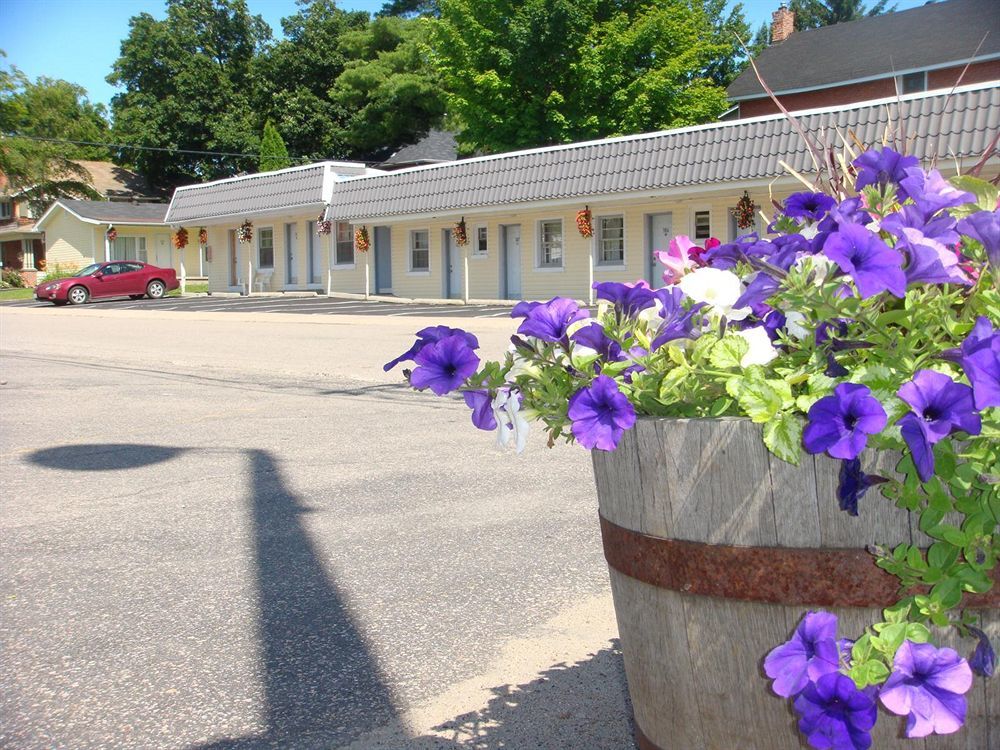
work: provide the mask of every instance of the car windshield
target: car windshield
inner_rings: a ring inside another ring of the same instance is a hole
[[[85,267],[79,271],[73,276],[77,277],[81,277],[93,275],[96,272],[101,268],[101,264],[92,264]]]

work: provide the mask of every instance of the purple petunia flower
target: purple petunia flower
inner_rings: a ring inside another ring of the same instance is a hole
[[[471,420],[474,425],[479,429],[489,431],[494,431],[497,427],[497,423],[493,412],[492,405],[493,398],[488,391],[482,390],[464,391],[463,396],[465,402],[472,410]]]
[[[910,738],[924,737],[930,734],[948,734],[956,732],[964,724],[967,706],[964,695],[972,685],[972,671],[967,661],[951,648],[937,648],[929,643],[915,643],[905,640],[896,653],[892,673],[880,690],[879,698],[886,709],[894,714],[907,716],[905,735]]]
[[[903,258],[899,252],[888,247],[878,235],[859,225],[849,224],[839,228],[837,232],[831,233],[823,247],[823,253],[832,260],[854,280],[863,300],[885,290],[900,298],[905,297],[906,277],[902,269]]]
[[[854,160],[853,165],[857,170],[857,177],[855,186],[858,191],[870,185],[874,185],[881,189],[891,182],[897,185],[907,176],[906,169],[918,166],[918,158],[911,156],[904,156],[890,148],[884,147],[878,150],[874,149],[867,150]],[[900,188],[897,194],[901,202],[907,197],[904,189]]]
[[[662,321],[657,329],[650,348],[654,351],[670,341],[691,338],[695,328],[695,316],[705,307],[704,303],[698,303],[692,306],[690,310],[685,310],[682,303],[685,297],[681,289],[677,287],[664,287],[655,291],[656,298],[660,303],[659,314]]]
[[[881,220],[880,225],[881,229],[887,231],[897,237],[903,237],[905,229],[916,229],[926,238],[935,240],[948,247],[953,247],[958,243],[959,237],[956,227],[956,220],[949,213],[944,212],[937,216],[927,219],[915,205],[906,204],[897,211],[888,215]]]
[[[966,385],[957,383],[945,374],[930,370],[921,370],[914,374],[913,378],[898,389],[897,395],[914,409],[899,420],[903,438],[909,448],[919,476],[923,482],[928,482],[934,473],[933,445],[953,432],[960,430],[976,436],[981,430],[981,419],[974,406],[972,389]]]
[[[835,672],[821,676],[816,682],[809,683],[794,701],[794,707],[800,716],[798,727],[813,748],[833,748],[840,750],[867,750],[872,742],[870,732],[877,720],[877,708],[872,687],[860,691],[850,677]]]
[[[854,458],[842,462],[839,474],[839,481],[837,493],[839,507],[850,515],[858,516],[858,503],[870,487],[886,482],[886,478],[876,475],[870,475],[863,472],[860,459]]]
[[[417,332],[417,340],[409,350],[395,359],[384,365],[383,369],[387,372],[401,362],[414,359],[417,353],[424,347],[451,335],[459,335],[463,337],[470,348],[475,349],[479,347],[478,339],[472,334],[460,329],[439,325],[425,328]]]
[[[865,449],[868,435],[880,433],[887,423],[886,411],[867,386],[841,382],[834,390],[833,394],[820,399],[811,406],[808,413],[808,422],[803,433],[804,448],[810,453],[825,452],[832,457],[842,459],[854,459]]]
[[[979,410],[994,406],[1000,406],[1000,331],[994,331],[990,321],[985,317],[979,317],[974,327],[961,346],[959,361],[972,386],[974,405]]]
[[[837,203],[835,199],[823,193],[817,192],[797,192],[785,199],[783,211],[786,216],[798,219],[806,219],[812,221],[820,221]]]
[[[568,402],[568,415],[572,423],[572,432],[576,440],[585,448],[612,451],[616,448],[624,431],[631,428],[637,419],[634,407],[624,394],[620,391],[616,382],[608,376],[600,375],[588,387],[582,388],[572,395]]]
[[[1000,274],[1000,209],[992,211],[981,211],[972,214],[958,223],[958,231],[981,243],[985,249],[991,266],[996,274]]]
[[[571,336],[572,341],[596,351],[604,361],[611,362],[621,361],[625,359],[620,345],[605,334],[605,330],[601,324],[595,321],[578,329]]]
[[[467,339],[459,334],[455,334],[425,346],[415,355],[414,360],[417,366],[410,375],[410,384],[417,390],[428,388],[437,395],[444,395],[458,388],[477,370],[480,360],[469,346]]]
[[[860,198],[852,197],[844,200],[831,209],[827,218],[819,226],[819,231],[835,231],[839,226],[847,224],[855,224],[866,225],[872,222],[872,216],[866,211]]]
[[[904,271],[909,284],[920,283],[953,283],[967,285],[972,283],[960,266],[958,254],[937,240],[927,237],[918,229],[904,227],[900,229],[899,241],[896,246],[897,250],[904,249],[909,260]]]
[[[773,296],[779,289],[779,281],[762,271],[756,273],[742,294],[733,305],[735,308],[750,307],[756,317],[763,317],[773,308],[766,304],[766,300]]]
[[[575,301],[567,298],[556,297],[544,303],[520,303],[513,308],[511,317],[526,317],[518,329],[519,334],[530,336],[552,343],[562,342],[566,339],[567,329],[572,323],[589,317],[587,310],[581,310]]]
[[[994,673],[997,661],[997,657],[989,638],[981,629],[971,626],[967,629],[978,639],[977,645],[969,662],[971,669],[976,673],[986,677],[992,677]]]
[[[764,661],[764,672],[775,681],[771,687],[777,695],[787,698],[798,694],[810,683],[829,673],[836,672],[839,667],[839,652],[836,638],[837,618],[834,614],[823,611],[807,613],[800,622],[790,640],[769,652]]]
[[[920,167],[906,168],[906,177],[900,181],[900,189],[913,200],[917,208],[925,217],[929,217],[941,210],[975,202],[976,198],[972,193],[960,190],[952,185],[936,169],[926,172]]]
[[[655,304],[655,297],[653,291],[645,281],[639,281],[633,284],[614,282],[597,282],[592,285],[597,298],[612,302],[618,315],[630,319],[643,309],[651,307]]]

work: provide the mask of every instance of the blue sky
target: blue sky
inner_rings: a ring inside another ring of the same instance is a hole
[[[7,53],[6,63],[15,65],[33,79],[42,76],[64,79],[83,86],[93,102],[109,103],[116,90],[104,81],[119,53],[120,41],[127,36],[129,17],[145,11],[157,18],[165,18],[165,1],[154,0],[0,0],[0,48]],[[294,14],[297,9],[295,0],[247,0],[251,13],[262,15],[276,36],[280,34],[280,19]],[[771,12],[779,6],[779,0],[751,0],[742,4],[754,28],[764,21],[769,21]],[[337,5],[346,9],[374,12],[382,7],[384,0],[344,0]],[[925,0],[900,0],[897,8],[904,9],[921,4]]]

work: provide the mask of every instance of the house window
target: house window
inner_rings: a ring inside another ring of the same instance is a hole
[[[482,257],[487,256],[488,250],[488,228],[485,226],[478,226],[476,230],[473,247],[473,256]]]
[[[4,220],[12,218],[12,201],[0,201],[0,220]]]
[[[708,240],[711,236],[711,218],[710,211],[698,211],[695,213],[694,228],[694,240]]]
[[[914,73],[905,74],[897,78],[899,92],[904,95],[922,92],[927,90],[927,77],[926,70]]]
[[[563,237],[561,220],[549,220],[540,222],[539,231],[540,235],[538,264],[540,268],[560,268],[563,264]]]
[[[624,264],[624,216],[612,216],[598,218],[597,245],[597,265],[619,266]]]
[[[258,232],[258,268],[273,268],[274,264],[274,253],[273,228],[261,228]]]
[[[351,224],[346,222],[337,222],[336,230],[335,265],[339,266],[350,265],[354,265],[355,261],[354,254],[354,246],[352,228]]]
[[[113,242],[111,248],[111,259],[120,261],[127,260],[135,260],[147,262],[146,237],[128,237],[118,236]]]
[[[410,271],[424,272],[429,271],[429,234],[428,230],[418,230],[410,232]]]

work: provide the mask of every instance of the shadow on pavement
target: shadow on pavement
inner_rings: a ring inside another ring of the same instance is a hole
[[[33,464],[49,468],[76,471],[110,471],[142,467],[167,461],[183,453],[187,449],[165,446],[126,443],[120,444],[99,444],[68,445],[38,450],[29,454],[28,459]]]
[[[273,459],[265,450],[247,451],[252,479],[252,511],[260,614],[259,623],[263,662],[264,712],[268,729],[263,735],[222,740],[200,747],[206,750],[274,748],[329,748],[351,743],[371,727],[390,722],[395,716],[390,693],[335,584],[327,575],[300,518],[307,511],[288,490]]]

